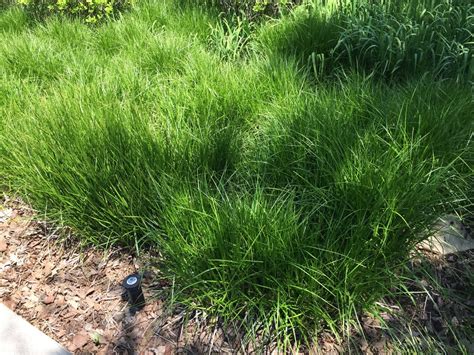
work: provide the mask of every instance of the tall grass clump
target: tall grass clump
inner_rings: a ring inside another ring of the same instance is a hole
[[[391,81],[426,75],[439,79],[448,78],[466,82],[473,80],[474,45],[472,39],[474,28],[474,7],[470,1],[454,0],[421,1],[379,1],[375,2],[359,1],[354,2],[340,1],[327,5],[320,1],[314,1],[287,17],[268,32],[264,31],[264,41],[268,47],[280,52],[295,56],[303,64],[307,65],[318,77],[339,70],[348,71],[354,70]]]
[[[225,322],[241,322],[248,331],[249,340],[277,341],[283,349],[294,343],[310,343],[317,332],[329,328],[338,335],[345,332],[358,314],[399,285],[404,263],[415,244],[424,238],[426,228],[442,213],[456,211],[466,214],[472,206],[472,114],[474,107],[467,84],[453,80],[437,81],[430,77],[387,85],[361,73],[339,75],[337,80],[310,81],[298,58],[276,50],[275,31],[286,31],[281,43],[302,33],[288,18],[254,27],[246,44],[255,49],[245,54],[232,38],[227,52],[216,38],[215,28],[234,25],[219,18],[216,13],[175,0],[149,1],[117,21],[93,28],[75,19],[52,18],[39,26],[18,25],[19,11],[0,14],[0,174],[3,188],[21,195],[52,220],[70,226],[86,244],[158,249],[163,255],[161,271],[174,287],[173,298],[190,309],[201,309],[218,316]],[[320,34],[329,41],[320,48],[333,46],[337,29],[328,12],[316,28],[331,28]]]
[[[368,70],[389,78],[408,77],[420,74],[430,73],[438,78],[453,78],[459,80],[473,79],[474,47],[472,36],[474,29],[474,7],[470,2],[456,1],[437,1],[434,6],[416,6],[421,4],[415,2],[404,8],[395,4],[387,9],[382,5],[363,6],[357,9],[354,16],[344,18],[344,29],[334,50],[335,61],[346,63],[352,67]]]

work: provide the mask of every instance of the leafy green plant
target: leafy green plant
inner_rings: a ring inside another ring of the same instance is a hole
[[[332,53],[333,59],[336,63],[346,64],[353,68],[374,72],[378,75],[391,78],[428,73],[440,78],[450,77],[459,80],[473,79],[474,70],[474,44],[472,40],[472,35],[474,31],[474,5],[466,3],[448,0],[439,2],[433,7],[423,7],[414,12],[410,6],[404,9],[389,7],[377,4],[364,5],[344,16],[343,25],[344,30],[340,34],[339,40]]]
[[[330,5],[321,0],[312,0],[312,5],[299,8],[270,29],[263,30],[261,37],[265,48],[272,49],[281,55],[295,57],[319,78],[335,74],[339,71],[355,71],[390,81],[400,81],[416,76],[429,75],[437,79],[449,78],[465,82],[472,81],[474,77],[474,43],[471,36],[474,31],[474,6],[472,2],[451,0],[386,1],[337,1]]]
[[[132,5],[133,0],[17,0],[20,4],[30,16],[35,19],[43,19],[52,14],[58,14],[82,18],[88,23],[95,23],[114,16],[127,9]]]
[[[17,0],[1,0],[0,3],[0,11],[3,10],[4,10],[8,8],[13,5],[16,1]]]
[[[236,16],[232,19],[224,18],[215,25],[211,27],[211,33],[209,37],[209,43],[211,48],[223,59],[229,59],[234,60],[241,57],[250,50],[249,46],[251,41],[252,25],[246,20]]]

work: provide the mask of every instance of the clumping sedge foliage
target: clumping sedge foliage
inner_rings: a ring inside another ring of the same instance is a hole
[[[415,1],[410,5],[414,7],[400,8],[400,2],[387,10],[381,5],[376,3],[372,5],[358,7],[355,12],[345,16],[342,22],[344,29],[341,33],[333,54],[335,61],[346,63],[352,67],[357,67],[392,79],[401,76],[407,77],[426,72],[430,72],[437,77],[451,77],[459,80],[474,79],[474,44],[472,40],[474,29],[474,6],[468,1],[439,1],[441,2],[431,8],[416,8],[415,4],[420,4]]]
[[[448,78],[466,82],[474,80],[474,43],[471,36],[474,31],[474,7],[471,1],[459,0],[376,1],[334,1],[325,6],[326,1],[313,0],[276,24],[277,30],[264,28],[263,35],[266,41],[266,47],[295,57],[314,72],[316,77],[341,70],[354,70],[391,81],[397,81],[425,74],[439,78]]]
[[[398,70],[413,73],[400,80],[384,77],[382,81],[347,62],[343,70],[328,60],[315,81],[311,53],[329,53],[341,41],[335,7],[329,6],[309,14],[306,6],[280,19],[252,25],[219,17],[219,11],[180,0],[145,0],[120,20],[92,27],[79,20],[53,17],[40,26],[28,27],[24,13],[15,7],[0,13],[0,177],[3,188],[22,196],[51,220],[70,226],[84,243],[105,247],[120,245],[137,249],[156,248],[163,254],[161,271],[173,286],[173,300],[192,309],[200,309],[219,316],[224,322],[243,321],[250,339],[276,340],[283,350],[295,343],[308,344],[316,333],[326,328],[343,336],[359,311],[372,308],[377,300],[400,289],[403,268],[414,245],[426,236],[426,229],[442,212],[472,213],[474,152],[472,138],[474,104],[468,83],[448,74],[444,80],[410,70],[410,63],[400,62]]]
[[[129,8],[132,4],[134,0],[18,0],[18,3],[23,6],[27,14],[31,17],[37,20],[41,20],[52,14],[58,14],[83,18],[88,23],[96,23],[119,13]]]

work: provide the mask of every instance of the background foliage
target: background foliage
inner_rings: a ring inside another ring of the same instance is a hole
[[[403,80],[410,77],[427,74],[439,78],[450,78],[465,82],[472,81],[474,77],[474,43],[472,35],[474,31],[474,7],[470,2],[449,0],[427,1],[415,1],[335,2],[335,6],[323,6],[323,2],[315,1],[284,19],[266,35],[271,48],[275,48],[282,53],[294,55],[300,62],[310,68],[316,76],[325,75],[339,69],[363,72],[388,80]]]
[[[112,17],[129,8],[132,6],[133,0],[18,0],[18,1],[31,19],[41,20],[53,14],[57,14],[82,18],[88,23],[96,23],[105,19]]]

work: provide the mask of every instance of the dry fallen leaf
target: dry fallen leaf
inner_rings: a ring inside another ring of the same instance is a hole
[[[55,298],[54,294],[47,294],[42,298],[42,302],[47,305],[53,303],[55,299]]]
[[[63,295],[59,294],[56,299],[56,302],[58,306],[61,306],[65,304],[65,297]]]
[[[88,343],[90,338],[88,334],[84,332],[81,332],[73,336],[72,343],[74,348],[72,349],[70,349],[74,351],[83,347]]]
[[[367,351],[367,350],[369,347],[369,345],[366,339],[362,339],[360,342],[359,346],[361,351],[363,352]]]
[[[63,328],[61,328],[57,330],[55,334],[55,336],[59,337],[57,338],[61,338],[66,334],[66,330]]]
[[[1,237],[0,238],[0,252],[5,252],[7,250],[8,246],[7,242],[6,241],[3,236]]]
[[[76,309],[79,309],[80,305],[79,303],[72,299],[68,300],[67,299],[67,303],[71,306]]]
[[[86,295],[87,296],[89,296],[95,292],[95,288],[93,287],[91,287],[87,290]]]
[[[12,218],[13,212],[14,211],[10,208],[6,209],[1,209],[0,212],[0,222],[5,222]]]
[[[51,262],[46,262],[44,265],[43,269],[43,273],[45,277],[49,276],[51,273],[54,267],[54,264]]]
[[[8,298],[4,300],[2,300],[2,303],[10,309],[13,310],[15,310],[16,304],[17,303],[13,300],[14,299]]]
[[[65,319],[69,319],[69,318],[77,316],[80,313],[74,310],[72,310],[68,312],[61,318]]]

